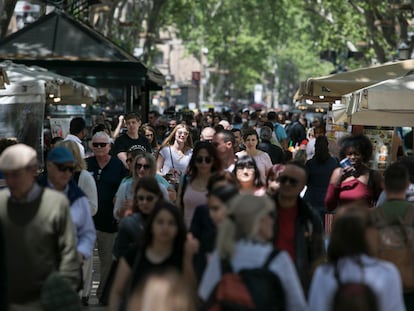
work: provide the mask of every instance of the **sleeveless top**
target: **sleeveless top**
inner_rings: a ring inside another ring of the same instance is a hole
[[[190,183],[189,183],[186,188],[183,197],[184,217],[185,223],[187,228],[190,228],[191,223],[196,207],[200,205],[207,204],[207,191],[198,191],[194,190]]]
[[[345,205],[352,202],[359,201],[366,201],[368,205],[371,205],[372,199],[372,192],[368,185],[363,183],[357,179],[347,181],[343,182],[340,187],[339,201],[340,205]]]

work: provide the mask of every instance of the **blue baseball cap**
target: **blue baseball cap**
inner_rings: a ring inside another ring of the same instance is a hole
[[[68,149],[64,147],[54,147],[48,154],[48,158],[47,156],[48,161],[50,161],[54,163],[62,164],[64,163],[71,162],[75,163],[76,161],[71,151]]]

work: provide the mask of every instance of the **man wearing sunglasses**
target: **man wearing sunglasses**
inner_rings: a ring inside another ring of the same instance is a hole
[[[50,275],[56,271],[62,276],[69,281],[73,288],[79,285],[80,267],[77,256],[74,230],[69,209],[69,202],[64,195],[53,190],[41,187],[36,181],[37,169],[37,155],[35,149],[23,144],[16,144],[5,149],[0,157],[0,169],[4,175],[8,189],[0,190],[0,220],[3,226],[5,239],[6,262],[8,272],[7,287],[10,305],[10,310],[44,310],[41,300],[42,287]]]
[[[92,138],[92,149],[95,155],[86,159],[87,166],[87,170],[91,173],[95,180],[98,193],[98,211],[93,217],[97,234],[97,244],[100,267],[100,281],[97,290],[97,295],[102,305],[107,303],[104,295],[104,291],[105,283],[109,273],[112,262],[112,249],[117,230],[117,223],[113,216],[114,200],[116,192],[123,178],[127,175],[127,171],[121,161],[110,153],[111,147],[110,143],[111,139],[109,135],[104,132],[96,132]]]
[[[56,147],[49,152],[47,160],[47,173],[39,178],[39,184],[56,190],[66,195],[70,203],[70,211],[73,223],[74,223],[78,254],[80,262],[91,257],[96,238],[96,231],[90,211],[90,205],[86,195],[79,187],[72,177],[75,169],[76,160],[70,150],[64,147]]]
[[[307,181],[307,174],[304,165],[298,162],[290,162],[285,165],[285,169],[281,172],[277,180],[281,184],[278,193],[273,197],[276,204],[276,216],[274,230],[274,244],[279,249],[286,250],[289,254],[294,262],[304,290],[306,294],[309,287],[312,269],[317,263],[325,258],[325,251],[323,239],[323,229],[321,220],[318,214],[312,209],[310,205],[301,198],[300,194]]]

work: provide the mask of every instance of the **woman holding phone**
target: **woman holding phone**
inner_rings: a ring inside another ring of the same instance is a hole
[[[383,183],[381,174],[377,171],[371,170],[368,165],[372,157],[372,145],[368,137],[362,135],[354,135],[345,137],[341,142],[340,156],[341,158],[340,166],[333,171],[325,198],[325,206],[328,211],[333,211],[338,207],[354,203],[358,201],[368,207],[374,206],[377,199],[383,188]]]

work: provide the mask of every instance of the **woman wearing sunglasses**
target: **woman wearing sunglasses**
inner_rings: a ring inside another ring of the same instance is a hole
[[[149,142],[151,147],[151,152],[154,157],[156,157],[159,149],[158,140],[157,135],[155,130],[152,126],[148,125],[144,125],[142,128],[143,132],[144,132],[145,136]]]
[[[151,177],[155,177],[156,171],[156,166],[155,161],[153,157],[150,153],[139,153],[132,161],[131,169],[132,171],[132,177],[120,185],[116,194],[114,208],[113,212],[116,219],[119,220],[126,215],[130,214],[132,211],[132,206],[134,193],[133,190],[134,186],[141,178],[150,176]],[[169,197],[167,189],[164,184],[159,183],[160,188],[163,195],[164,199],[168,201]],[[126,159],[129,161],[130,157]]]
[[[221,163],[216,154],[216,150],[212,144],[208,142],[199,142],[195,147],[189,163],[186,175],[181,178],[181,180],[178,192],[178,200],[177,205],[183,210],[185,223],[189,229],[194,214],[195,208],[200,205],[207,203],[207,186],[208,180],[211,174],[221,169]]]
[[[270,156],[265,152],[257,149],[259,142],[259,137],[257,131],[249,128],[243,132],[243,142],[246,148],[246,149],[235,154],[237,157],[248,156],[254,158],[257,167],[260,172],[260,176],[262,184],[264,184],[266,180],[266,176],[268,171],[272,166],[272,162]]]
[[[125,254],[127,250],[138,242],[144,226],[149,214],[150,214],[158,200],[163,199],[163,195],[160,186],[154,177],[146,176],[138,180],[133,189],[133,201],[130,215],[126,216],[120,221],[119,226],[118,234],[114,244],[113,254],[116,259],[118,259]]]
[[[107,282],[109,287],[116,283],[111,293],[111,301],[116,306],[121,299],[123,291],[127,285],[127,279],[120,277],[124,275],[130,276],[132,268],[127,265],[124,266],[123,264],[118,267],[120,261],[127,253],[131,249],[137,251],[139,247],[140,239],[148,217],[154,208],[157,202],[162,199],[162,195],[160,187],[154,177],[149,177],[145,176],[138,180],[133,191],[133,195],[132,214],[126,216],[120,221],[118,233],[114,244],[113,251],[114,261],[112,265],[113,278],[111,282]],[[119,276],[115,278],[115,271],[119,270]]]
[[[266,193],[266,189],[263,185],[261,177],[261,174],[254,158],[248,155],[245,155],[240,157],[237,161],[235,166],[234,173],[237,179],[240,184],[240,192],[246,194],[253,194],[257,196],[261,196]]]

